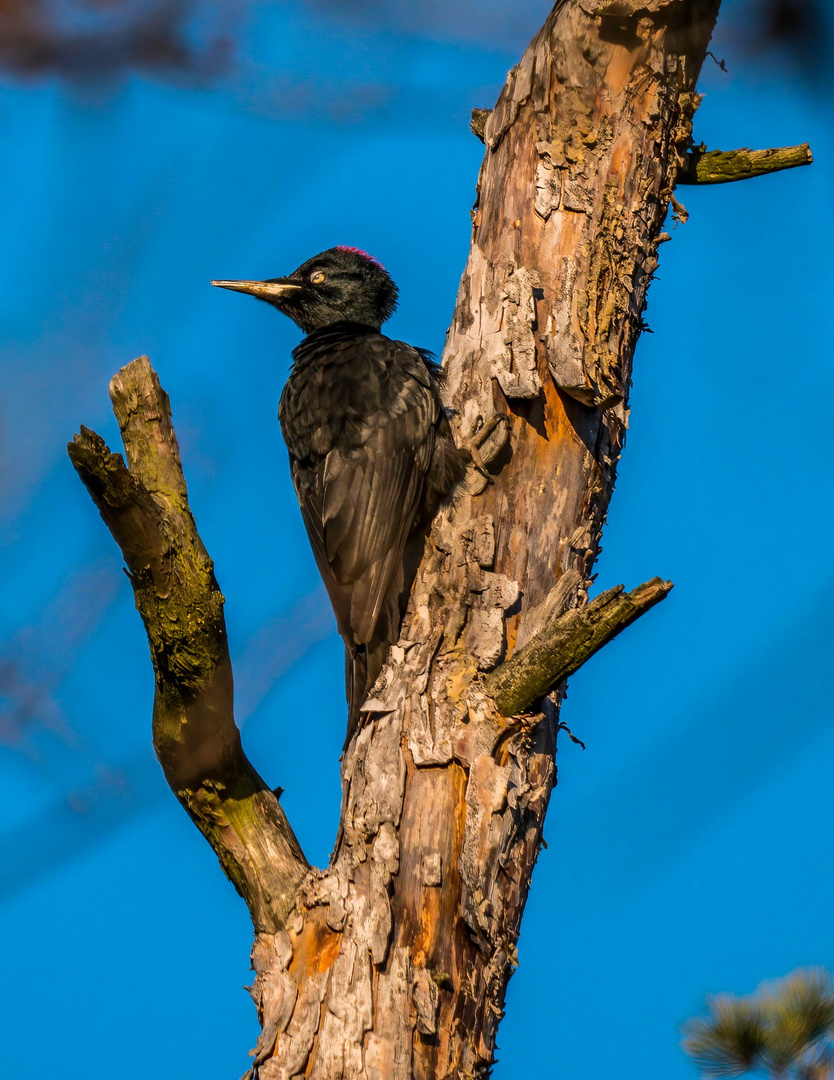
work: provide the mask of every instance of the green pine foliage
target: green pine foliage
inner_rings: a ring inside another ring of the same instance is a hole
[[[834,1080],[834,978],[821,967],[796,971],[780,981],[763,984],[754,994],[739,998],[726,994],[709,999],[707,1015],[689,1020],[684,1027],[683,1048],[700,1070],[705,1080],[738,1077],[750,1072],[758,1072],[776,1080]]]

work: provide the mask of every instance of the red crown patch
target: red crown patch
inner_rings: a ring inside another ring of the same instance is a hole
[[[365,259],[377,268],[384,271],[386,269],[381,262],[367,252],[356,247],[345,245],[338,245],[336,250],[357,255]]]

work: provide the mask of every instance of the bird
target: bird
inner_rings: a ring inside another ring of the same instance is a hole
[[[306,336],[292,351],[292,367],[280,398],[279,422],[289,456],[291,477],[315,560],[327,591],[345,647],[345,674],[348,709],[346,748],[360,723],[360,710],[383,667],[390,646],[396,642],[416,569],[415,551],[439,506],[451,497],[466,471],[469,455],[456,445],[440,393],[443,373],[430,352],[384,335],[380,330],[398,306],[398,288],[382,263],[361,249],[342,245],[324,251],[300,264],[289,276],[262,280],[214,280],[211,285],[255,296],[289,317]]]

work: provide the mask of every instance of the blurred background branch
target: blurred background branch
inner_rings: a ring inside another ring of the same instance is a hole
[[[0,0],[0,65],[20,78],[55,74],[81,81],[91,81],[132,69],[152,72],[158,76],[184,75],[209,80],[228,70],[241,10],[238,4],[213,4],[198,0]]]
[[[207,0],[0,0],[0,67],[22,79],[55,75],[85,83],[136,70],[156,78],[210,82],[238,77],[247,65],[247,31],[258,11],[269,7],[284,9],[288,16],[307,14],[320,21],[360,31],[371,37],[394,34],[410,37],[512,50],[524,44],[542,6],[540,0],[520,0],[511,6],[500,0],[457,0],[453,4],[430,0],[238,0],[220,4]],[[825,0],[738,0],[727,3],[724,18],[742,52],[754,61],[771,66],[775,57],[789,65],[812,86],[830,80],[831,11]]]

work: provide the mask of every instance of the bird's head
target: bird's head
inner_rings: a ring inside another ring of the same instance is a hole
[[[211,285],[249,294],[269,303],[288,316],[306,333],[342,321],[350,321],[379,329],[396,309],[398,290],[391,277],[381,264],[366,253],[356,248],[341,246],[329,249],[306,261],[287,277],[258,281],[212,281]]]

